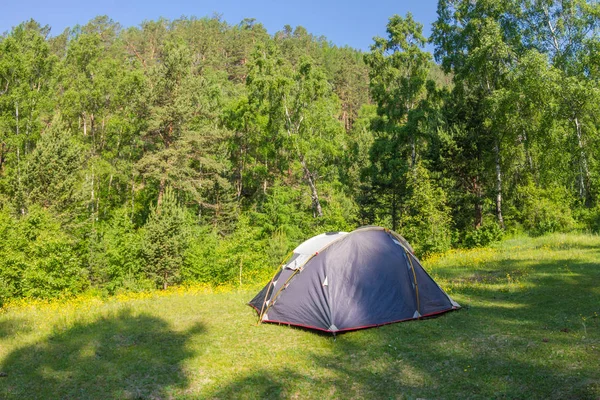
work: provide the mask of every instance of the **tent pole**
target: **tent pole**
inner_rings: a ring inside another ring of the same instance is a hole
[[[278,272],[282,269],[286,262],[293,253],[293,249],[283,260],[280,266],[273,276],[270,282],[269,287],[265,295],[265,298],[261,307],[257,324],[258,325],[260,324],[262,319],[264,307],[268,297],[269,293],[269,292],[273,286],[273,282]]]
[[[405,254],[406,254],[410,264],[413,274],[416,296],[417,307],[417,311],[419,314],[419,319],[421,314],[420,311],[420,302],[419,297],[418,284],[414,267],[411,257],[412,257],[412,254],[408,254],[408,253],[405,248]]]

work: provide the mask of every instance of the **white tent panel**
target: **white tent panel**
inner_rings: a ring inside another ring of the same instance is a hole
[[[324,233],[313,237],[304,242],[297,247],[294,251],[294,253],[299,254],[311,255],[317,252],[333,241],[347,234],[347,232],[331,232],[329,233]]]

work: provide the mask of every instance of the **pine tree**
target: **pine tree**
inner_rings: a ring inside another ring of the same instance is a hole
[[[152,209],[148,221],[144,227],[145,231],[143,246],[143,251],[147,265],[145,269],[149,277],[154,280],[165,289],[170,285],[178,281],[183,261],[184,254],[187,248],[189,231],[185,211],[178,203],[174,192],[170,187],[166,187],[161,203]]]

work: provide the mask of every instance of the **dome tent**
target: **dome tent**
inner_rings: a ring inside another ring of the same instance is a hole
[[[291,257],[272,279],[249,303],[258,312],[260,321],[292,325],[334,333],[372,327],[434,315],[460,308],[435,282],[423,268],[406,240],[396,233],[385,228],[368,226],[351,232],[335,232],[318,235],[303,243],[294,250]]]

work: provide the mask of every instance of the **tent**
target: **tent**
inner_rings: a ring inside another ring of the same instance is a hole
[[[427,273],[414,255],[411,247],[406,240],[396,233],[385,228],[368,226],[351,232],[335,232],[318,235],[306,241],[297,247],[271,280],[249,303],[258,313],[260,321],[298,326],[333,333],[360,329],[431,316],[460,308],[459,304],[452,300]]]

